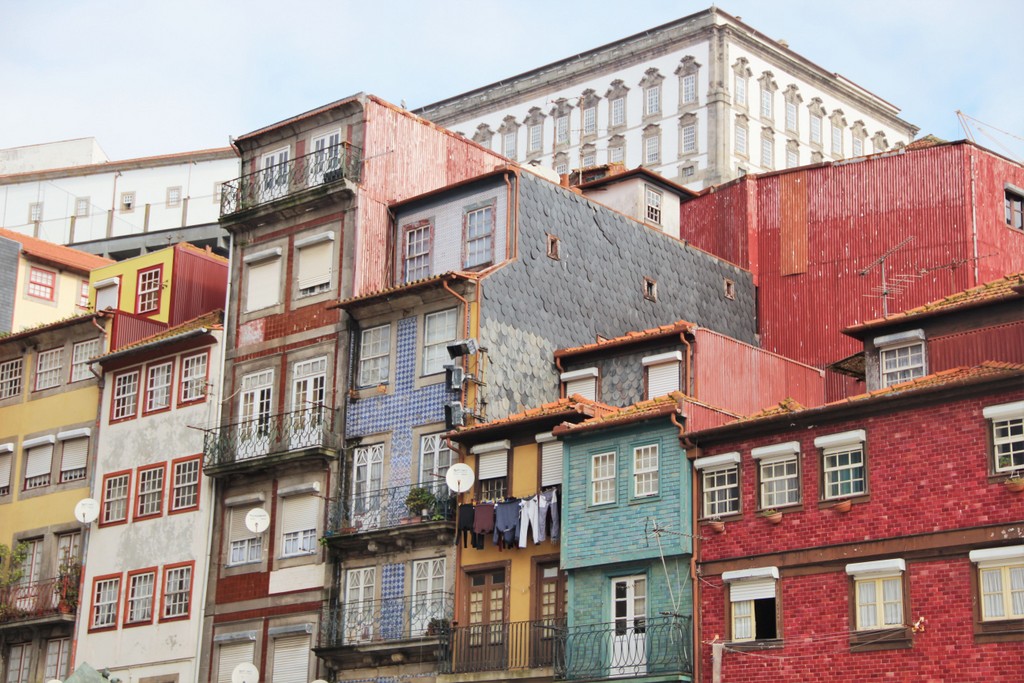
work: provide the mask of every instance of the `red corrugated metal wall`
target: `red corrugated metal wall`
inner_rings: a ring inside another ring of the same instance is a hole
[[[734,420],[735,418],[704,406],[692,403],[685,403],[683,409],[685,413],[685,427],[686,431],[691,432],[723,425]]]
[[[745,415],[754,413],[788,398],[792,398],[806,407],[819,406],[825,401],[824,379],[821,371],[737,341],[713,331],[701,328],[695,331],[693,370],[696,384],[694,391],[695,398],[705,403]]]
[[[491,171],[498,165],[506,163],[504,158],[474,143],[417,118],[370,96],[366,101],[365,148],[367,157],[364,161],[356,246],[357,257],[355,295],[365,294],[388,286],[388,236],[389,232],[388,203],[414,196]]]
[[[212,255],[202,254],[179,244],[175,249],[174,258],[172,290],[172,302],[169,322],[172,327],[214,310],[224,308],[228,275],[227,262]]]
[[[987,360],[994,360],[1018,363],[1024,363],[1024,320],[935,338],[928,340],[928,363],[930,372],[937,372],[955,367],[974,365]]]
[[[122,347],[158,333],[168,328],[166,324],[149,318],[121,311],[114,311],[114,318],[111,332],[110,351],[114,351]]]
[[[755,180],[747,178],[733,183],[681,204],[680,211],[680,238],[698,248],[745,268],[750,268],[750,241],[755,225],[754,217]]]

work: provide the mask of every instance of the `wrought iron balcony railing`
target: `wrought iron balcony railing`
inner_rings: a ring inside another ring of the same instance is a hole
[[[352,602],[324,607],[320,631],[320,648],[350,647],[418,639],[440,638],[449,627],[453,609],[452,593],[434,593],[427,595],[419,595]]]
[[[554,666],[556,655],[560,650],[565,631],[565,618],[517,622],[506,622],[452,627],[443,637],[440,655],[439,668],[442,673],[466,673],[488,671],[503,671]]]
[[[631,625],[625,620],[609,623],[571,627],[566,630],[555,660],[555,677],[568,680],[592,679],[692,673],[691,617],[636,618]]]
[[[211,469],[272,455],[313,448],[335,449],[337,438],[333,431],[334,421],[334,411],[326,406],[316,406],[311,408],[275,415],[269,415],[226,425],[207,431],[204,438],[204,469]]]
[[[0,624],[55,615],[65,612],[73,612],[77,602],[62,599],[61,587],[67,582],[55,578],[0,588]],[[73,589],[77,594],[77,584]]]
[[[235,180],[223,183],[221,198],[221,215],[225,216],[268,203],[307,189],[343,180],[359,181],[362,163],[362,150],[346,143],[331,147],[280,163],[273,164],[255,172],[243,175]]]
[[[455,521],[456,499],[442,479],[381,489],[366,490],[357,484],[355,493],[337,502],[332,509],[329,527],[331,534],[354,534],[431,521]]]

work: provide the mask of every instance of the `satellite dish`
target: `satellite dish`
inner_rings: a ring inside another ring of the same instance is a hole
[[[86,498],[79,501],[74,508],[74,515],[77,520],[84,524],[89,524],[96,520],[98,516],[100,507],[99,503],[94,499]]]
[[[446,483],[451,490],[457,493],[462,493],[468,491],[472,486],[475,480],[474,470],[464,463],[458,463],[451,466],[446,473]]]
[[[58,679],[51,679],[46,682],[47,683],[63,683]]]
[[[270,518],[269,514],[262,508],[253,508],[245,515],[245,525],[248,530],[255,534],[259,534],[266,530],[269,526]],[[236,681],[233,683],[240,683]]]
[[[322,679],[317,679],[312,682],[313,683],[326,683],[328,682]]]
[[[232,683],[258,683],[259,677],[259,672],[256,666],[251,663],[239,663],[233,670],[231,676]]]

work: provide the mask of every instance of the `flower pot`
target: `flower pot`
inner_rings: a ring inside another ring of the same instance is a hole
[[[1012,492],[1020,492],[1024,491],[1024,479],[1005,479],[1005,485],[1008,490]]]
[[[852,506],[852,502],[848,499],[839,501],[833,504],[832,509],[836,512],[842,513],[849,512]]]
[[[782,512],[777,511],[770,514],[764,514],[764,518],[769,522],[773,524],[779,524],[782,520]]]
[[[709,521],[708,526],[716,533],[723,533],[725,530],[725,523],[719,520]]]

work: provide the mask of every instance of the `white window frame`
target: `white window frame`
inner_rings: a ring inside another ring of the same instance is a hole
[[[365,387],[375,386],[388,383],[390,378],[391,323],[387,323],[362,330],[360,337],[359,377],[359,387]]]
[[[115,376],[112,400],[113,404],[111,416],[111,420],[117,420],[133,418],[137,415],[140,370],[132,370]]]
[[[139,271],[137,277],[136,300],[136,314],[142,314],[152,313],[159,310],[160,305],[162,282],[162,268],[158,266]]]
[[[761,107],[760,109],[762,118],[773,119],[774,113],[774,92],[769,88],[762,84],[761,93]]]
[[[491,204],[465,210],[465,251],[464,268],[471,268],[488,265],[494,261],[495,206]]]
[[[682,151],[684,154],[697,153],[697,145],[696,124],[694,123],[683,125],[682,128],[681,134],[682,140]]]
[[[81,218],[88,217],[90,214],[91,202],[89,197],[76,197],[75,212],[74,214],[76,218]]]
[[[970,561],[976,565],[979,609],[979,621],[984,622],[997,622],[1024,619],[1024,545],[1015,545],[973,550],[969,554]],[[986,587],[986,576],[997,578]]]
[[[335,236],[333,232],[328,231],[306,237],[295,241],[297,262],[296,267],[296,297],[302,298],[316,295],[331,290],[334,271],[333,265],[335,257],[334,252],[334,242]],[[311,259],[314,266],[311,273],[310,265]],[[323,268],[319,270],[314,267],[320,264]],[[324,260],[317,264],[317,257]]]
[[[183,404],[203,399],[206,394],[208,363],[208,353],[204,351],[196,354],[182,356],[179,382],[180,386],[180,392],[179,401]]]
[[[317,530],[316,519],[317,513],[314,509],[312,522],[314,526],[289,530],[282,525],[281,544],[281,557],[286,558],[314,554],[317,549]],[[288,497],[283,499],[281,507],[282,520],[286,519],[285,507],[301,500],[313,504],[315,509],[317,498],[313,495],[307,495]]]
[[[591,455],[591,487],[590,505],[595,506],[614,504],[616,500],[617,488],[616,455],[615,451],[611,451]]]
[[[136,497],[135,518],[160,516],[163,511],[163,498],[166,469],[164,465],[143,468],[138,471]]]
[[[778,637],[778,587],[779,573],[777,567],[761,567],[757,568],[723,572],[722,581],[730,586],[730,622],[731,642],[748,642],[757,640],[757,627],[755,601],[761,599],[768,599],[768,592],[775,602],[776,638]],[[756,591],[752,597],[746,598],[752,591]]]
[[[659,444],[646,444],[633,448],[633,498],[640,498],[657,497],[660,492],[659,467],[660,461]]]
[[[770,137],[762,136],[761,141],[761,166],[768,169],[774,169],[774,140]]]
[[[983,417],[990,422],[992,441],[992,462],[993,472],[997,474],[1009,474],[1024,470],[1024,401],[990,406],[983,408]]]
[[[926,349],[923,340],[909,343],[884,347],[879,349],[879,366],[882,388],[909,381],[927,375],[926,364]],[[890,361],[894,363],[892,367],[887,367]],[[920,361],[915,360],[919,355]]]
[[[198,505],[200,486],[201,458],[191,458],[174,463],[172,470],[172,477],[169,507],[171,512],[193,508]]]
[[[503,155],[513,160],[516,158],[517,136],[517,131],[508,131],[503,134]]]
[[[682,102],[685,104],[692,104],[697,102],[697,74],[687,74],[682,77]]]
[[[787,132],[798,132],[798,104],[794,101],[786,101],[786,111],[785,124]]]
[[[89,361],[99,355],[100,351],[100,341],[98,338],[76,343],[72,346],[72,356],[71,383],[91,379],[95,377],[89,369]]]
[[[35,391],[61,386],[62,374],[63,346],[38,353],[36,358]]]
[[[659,132],[645,137],[643,141],[644,145],[644,164],[649,165],[660,164],[660,159],[661,137]]]
[[[15,358],[0,363],[0,399],[5,399],[15,397],[20,395],[22,391],[23,368],[24,366],[23,358]]]
[[[740,474],[739,469],[740,455],[737,451],[723,454],[701,458],[694,461],[694,468],[701,474],[701,499],[702,517],[713,518],[740,513]],[[724,492],[726,496],[720,497],[719,492]],[[730,477],[734,480],[730,483]]]
[[[423,322],[423,341],[421,375],[428,376],[444,372],[446,361],[450,363],[450,358],[446,347],[457,339],[459,318],[457,307],[425,314]],[[439,320],[444,327],[434,330],[434,326]]]
[[[274,307],[281,303],[281,282],[282,276],[281,261],[282,249],[278,247],[257,251],[243,256],[243,263],[245,283],[245,300],[244,313],[250,313]],[[266,283],[267,289],[262,289],[259,285]]]
[[[68,673],[71,637],[64,637],[62,638],[51,638],[46,641],[46,654],[44,674],[44,679],[49,680],[62,680],[67,677]]]
[[[128,580],[128,591],[126,596],[127,608],[125,619],[125,624],[151,623],[153,616],[153,607],[156,594],[156,571],[150,571],[129,575]],[[148,588],[148,594],[140,592]]]
[[[171,408],[172,402],[173,379],[173,359],[146,366],[145,412],[152,412]]]
[[[822,450],[821,462],[822,492],[823,499],[828,500],[864,495],[868,492],[868,472],[865,445],[866,437],[865,430],[853,430],[846,432],[818,437],[814,441],[815,447]],[[844,478],[842,472],[861,469],[861,478]],[[854,490],[852,484],[857,481],[861,482],[860,490]],[[847,463],[841,463],[842,456],[849,456]],[[855,462],[854,454],[859,454],[859,462]],[[845,484],[850,484],[849,490],[844,492]]]
[[[617,127],[625,125],[626,119],[625,96],[621,96],[611,100],[610,107],[610,123],[611,127]]]
[[[118,610],[120,583],[120,576],[101,580],[96,582],[93,593],[92,612],[90,622],[93,629],[116,627],[118,619]]]
[[[801,503],[800,446],[798,442],[789,442],[753,448],[750,456],[758,464],[759,484],[759,502],[761,509],[775,509]]]
[[[906,569],[905,560],[897,558],[850,564],[845,567],[846,574],[854,580],[855,631],[871,631],[898,628],[906,625],[906,617],[904,611],[904,589],[903,582]],[[891,594],[886,596],[886,589],[896,586],[897,594],[894,600]],[[897,613],[893,615],[891,609],[894,605]],[[871,595],[866,590],[870,585]]]
[[[190,616],[192,584],[192,565],[184,565],[165,569],[163,579],[163,595],[161,615],[161,619],[172,619]]]
[[[644,184],[645,208],[645,217],[647,221],[660,225],[662,224],[662,215],[663,193],[650,185]]]
[[[102,483],[103,488],[102,509],[102,524],[113,524],[127,521],[129,511],[131,474],[126,472],[115,476],[105,477]]]
[[[543,123],[534,123],[528,125],[528,153],[534,153],[542,151],[543,147]]]
[[[822,136],[823,118],[820,114],[812,113],[809,119],[810,136],[809,138],[811,143],[821,145],[822,141]]]
[[[428,277],[431,272],[431,238],[432,226],[428,223],[416,225],[405,228],[404,236],[405,240],[405,249],[403,271],[404,282],[410,282]]]
[[[559,145],[564,144],[568,144],[569,140],[569,114],[563,114],[556,117],[555,125],[556,131],[555,143]]]
[[[744,157],[748,156],[748,125],[737,122],[735,125],[735,138],[734,142],[736,154]]]
[[[262,556],[263,534],[253,534],[242,524],[236,524],[236,518],[243,521],[247,513],[245,507],[231,507],[228,529],[229,544],[228,565],[230,567],[262,562]],[[244,531],[244,535],[236,538],[233,534],[235,530]]]
[[[661,84],[660,83],[650,86],[644,89],[644,105],[645,117],[655,116],[661,114]]]
[[[590,106],[583,109],[583,133],[586,135],[593,135],[597,133],[597,106]]]

